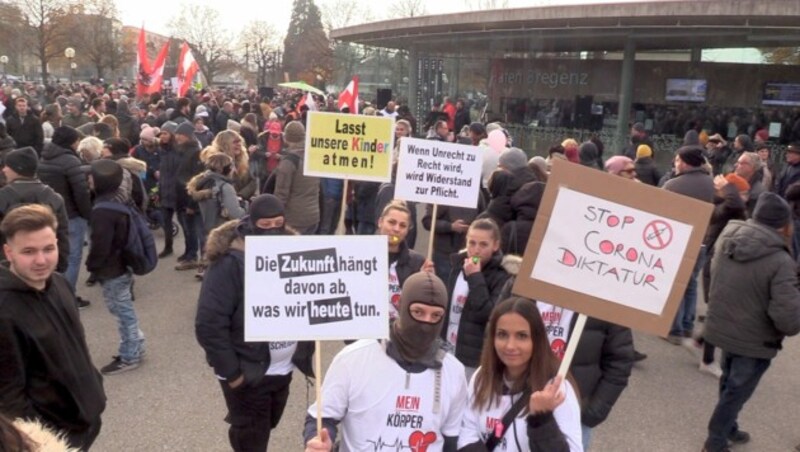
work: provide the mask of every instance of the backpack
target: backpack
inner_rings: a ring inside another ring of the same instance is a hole
[[[146,219],[135,207],[114,202],[106,201],[95,203],[94,209],[102,208],[126,214],[129,218],[129,226],[128,235],[124,249],[122,251],[122,258],[125,264],[132,270],[135,275],[146,275],[156,268],[158,261],[158,255],[154,238]]]
[[[261,190],[261,194],[274,194],[276,182],[277,174],[277,167],[275,171],[274,169],[270,174]],[[281,155],[281,160],[287,159],[294,164],[296,168],[300,169],[300,156],[294,153],[289,152],[285,154]]]

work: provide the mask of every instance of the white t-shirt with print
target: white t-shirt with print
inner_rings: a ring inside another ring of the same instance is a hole
[[[476,377],[480,371],[480,367],[470,381],[468,391],[469,399],[458,441],[458,449],[479,441],[485,443],[491,435],[495,434],[497,423],[502,429],[502,420],[505,415],[522,394],[505,395],[501,397],[499,405],[495,403],[488,409],[477,410],[473,407]],[[569,446],[571,452],[583,452],[581,421],[581,413],[578,399],[572,385],[565,381],[562,388],[566,395],[564,402],[555,409],[553,413],[555,419]],[[528,452],[527,421],[527,416],[517,417],[504,433],[494,451],[513,452]]]
[[[405,450],[435,452],[443,451],[444,436],[457,437],[461,429],[462,415],[466,408],[467,392],[463,366],[450,354],[445,355],[441,372],[439,411],[434,413],[436,371],[430,369],[417,373],[410,373],[401,368],[394,360],[387,355],[383,345],[375,340],[359,340],[343,349],[334,359],[323,381],[322,393],[323,407],[323,417],[340,420],[341,451],[394,451]],[[316,417],[316,403],[308,409],[309,416]]]
[[[450,302],[450,311],[448,321],[446,339],[450,349],[454,354],[457,341],[458,331],[460,319],[469,293],[469,287],[462,270],[457,279]]]
[[[398,310],[401,292],[401,288],[397,272],[397,260],[389,266],[389,298],[390,296],[389,305],[389,316],[390,320],[394,320],[398,315]]]
[[[265,375],[286,375],[292,373],[296,366],[291,361],[292,357],[297,349],[297,342],[291,341],[282,342],[278,341],[269,343],[270,355],[270,365]]]
[[[543,322],[545,326],[549,342],[553,351],[559,359],[563,359],[568,341],[570,332],[570,326],[573,318],[574,312],[565,308],[551,305],[545,302],[537,301],[537,306],[540,312]]]

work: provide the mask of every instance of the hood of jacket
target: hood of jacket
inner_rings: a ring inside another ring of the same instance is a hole
[[[519,256],[511,254],[504,254],[502,260],[501,265],[506,272],[514,277],[518,274],[522,263],[523,258]]]
[[[199,201],[209,199],[214,195],[213,189],[217,180],[232,183],[230,179],[209,170],[203,172],[192,177],[187,184],[187,191],[194,201]]]
[[[740,262],[746,262],[756,260],[776,253],[789,252],[787,244],[778,231],[757,223],[752,220],[745,221],[737,220],[731,220],[718,240],[721,244],[721,252],[735,261]]]
[[[45,143],[41,156],[42,160],[51,160],[65,154],[73,155],[78,157],[76,153],[73,150],[61,147],[51,142],[46,144]]]
[[[210,232],[207,240],[206,249],[206,256],[209,262],[215,261],[231,250],[244,251],[244,239],[239,233],[237,229],[240,220],[231,220],[224,223]]]
[[[147,164],[143,161],[130,156],[122,155],[124,156],[113,156],[109,159],[116,161],[121,166],[137,175],[140,175],[146,172],[147,168]]]
[[[64,434],[55,431],[46,426],[39,421],[33,420],[16,419],[13,423],[14,427],[36,444],[36,450],[45,451],[79,452],[80,449],[70,447],[68,442]]]
[[[510,205],[515,214],[515,218],[519,220],[535,220],[541,202],[545,187],[545,183],[536,181],[526,183],[512,195]]]
[[[28,285],[13,273],[10,269],[10,265],[8,261],[4,261],[0,266],[0,292],[15,292],[32,293],[34,294],[38,292],[36,289]],[[48,278],[47,282],[47,286],[49,286],[52,278]]]

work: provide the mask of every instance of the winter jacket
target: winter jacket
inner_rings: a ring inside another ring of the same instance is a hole
[[[461,207],[441,205],[437,206],[435,237],[434,244],[434,251],[438,254],[442,254],[448,257],[462,249],[466,246],[466,232],[462,233],[457,233],[452,230],[452,223],[460,219],[468,225],[474,221],[478,215],[483,209],[484,205],[479,195],[479,206],[475,209]],[[422,219],[422,224],[425,229],[430,231],[432,222],[432,205],[426,205],[425,213]]]
[[[68,126],[77,129],[82,126],[92,122],[91,118],[87,114],[82,113],[76,116],[68,113],[62,118],[61,125],[64,126]]]
[[[800,333],[800,292],[797,287],[796,265],[783,237],[775,230],[751,220],[746,221],[732,220],[717,239],[711,270],[710,296],[706,324],[705,337],[712,344],[727,352],[752,358],[773,359],[782,347],[783,337]]]
[[[389,256],[390,264],[397,261],[396,270],[399,286],[402,287],[406,279],[413,274],[421,271],[423,265],[426,259],[423,255],[409,248],[405,241],[400,244],[398,252],[393,256],[391,252]]]
[[[502,253],[498,251],[493,255],[491,259],[480,271],[466,277],[469,291],[459,322],[455,356],[466,367],[478,367],[484,339],[485,328],[488,323],[491,312],[498,300],[499,295],[509,275],[502,266]],[[443,325],[448,325],[450,312],[450,305],[457,281],[463,270],[463,262],[468,257],[466,251],[451,255],[452,270],[448,279],[448,306],[446,310]],[[447,328],[442,328],[441,339],[446,340]]]
[[[785,198],[788,187],[797,182],[800,182],[800,163],[795,165],[787,165],[775,182],[775,192]]]
[[[765,187],[763,183],[764,171],[763,173],[763,169],[753,175],[753,176],[749,182],[750,183],[750,187],[748,199],[746,205],[748,216],[751,216],[755,208],[755,206],[759,196],[766,191],[769,191]]]
[[[525,184],[537,180],[533,172],[527,166],[513,171],[503,170],[497,170],[491,175],[489,190],[491,198],[484,212],[477,217],[482,218],[489,218],[495,221],[500,229],[508,221],[512,220],[511,201],[512,196]]]
[[[512,197],[510,206],[514,220],[510,221],[503,225],[501,232],[501,245],[504,253],[519,255],[523,254],[527,245],[538,210],[545,187],[545,183],[538,182],[530,182],[521,187]]]
[[[214,138],[214,135],[208,127],[204,126],[203,125],[204,129],[201,133],[195,130],[195,136],[200,143],[200,147],[204,149],[209,146],[210,146]]]
[[[736,188],[733,185],[729,184],[723,188],[723,198],[715,197],[714,202],[714,208],[706,234],[703,243],[706,247],[707,255],[707,262],[710,263],[717,240],[724,229],[731,220],[746,220],[748,216],[744,202],[741,198]]]
[[[679,173],[674,177],[666,182],[663,187],[666,190],[694,198],[701,201],[711,203],[713,200],[715,190],[712,177],[702,168],[698,167]]]
[[[179,186],[178,179],[178,173],[180,166],[181,156],[171,144],[166,146],[161,146],[159,150],[160,157],[158,182],[160,202],[162,208],[173,209],[178,209],[178,203],[177,195]]]
[[[36,444],[39,451],[68,452],[81,452],[79,448],[71,448],[63,432],[56,431],[43,424],[41,421],[33,420],[29,421],[22,419],[17,419],[13,421],[13,426],[20,432]]]
[[[132,157],[146,163],[146,173],[144,179],[144,184],[148,193],[157,185],[158,181],[156,174],[160,169],[160,162],[161,158],[160,154],[160,150],[157,146],[150,152],[141,144],[134,148],[131,154]]]
[[[319,223],[320,219],[319,198],[320,183],[318,178],[304,175],[303,170],[304,150],[300,148],[287,151],[296,154],[299,158],[297,165],[289,158],[282,158],[276,170],[276,177],[274,195],[280,199],[285,205],[285,220],[287,224],[296,229],[305,229]]]
[[[129,191],[130,198],[134,204],[141,212],[145,212],[149,198],[148,194],[143,181],[147,173],[147,164],[143,161],[127,155],[114,155],[108,158],[115,161],[128,171],[131,177]]]
[[[130,222],[128,214],[104,208],[94,208],[91,214],[89,225],[91,231],[89,252],[85,264],[88,272],[94,274],[97,280],[104,281],[124,275],[129,271],[122,254],[126,246],[129,232]],[[98,193],[96,202],[108,201],[123,204],[130,203],[130,198],[122,184],[116,191],[109,193]]]
[[[589,427],[595,427],[604,421],[626,386],[634,363],[633,337],[630,329],[605,321],[588,317],[569,370],[577,385],[578,393],[581,398],[581,423]],[[499,301],[512,296],[511,291],[523,259],[515,255],[505,255],[502,264],[504,269],[511,275],[499,296]],[[574,329],[578,316],[575,312],[570,325],[570,334]]]
[[[41,155],[44,144],[44,134],[40,120],[30,111],[24,118],[20,118],[20,116],[15,112],[7,118],[6,122],[7,132],[9,136],[13,137],[18,147],[24,147],[29,146],[34,148],[37,153]]]
[[[0,218],[4,217],[9,211],[18,206],[26,204],[41,204],[49,206],[56,216],[57,221],[58,259],[56,270],[61,273],[65,272],[67,268],[70,249],[69,234],[69,219],[62,197],[51,188],[37,179],[19,178],[0,189]],[[0,237],[0,243],[5,241],[5,237]]]
[[[655,163],[651,157],[644,157],[636,160],[635,163],[636,178],[642,182],[653,186],[657,186],[662,176]]]
[[[244,342],[244,320],[245,314],[244,291],[244,238],[237,229],[239,222],[234,220],[226,223],[212,231],[207,242],[207,254],[210,264],[206,271],[200,292],[195,323],[195,332],[197,341],[205,351],[208,363],[214,370],[215,374],[229,381],[235,380],[244,374],[245,385],[256,383],[263,377],[270,364],[269,342]],[[306,375],[313,376],[311,360],[314,349],[313,343],[300,341],[291,361]]]
[[[62,196],[69,218],[81,217],[88,220],[90,216],[92,203],[86,174],[82,168],[82,162],[76,153],[70,149],[61,147],[53,143],[49,143],[44,148],[37,172],[41,181],[48,185],[56,192]]]
[[[197,175],[191,179],[187,185],[187,191],[190,197],[198,204],[204,224],[204,228],[207,233],[229,220],[241,218],[246,213],[239,203],[232,181],[227,177],[209,170]]]
[[[67,282],[60,274],[54,273],[47,281],[44,290],[40,291],[29,286],[12,273],[5,263],[0,268],[0,363],[0,412],[12,418],[35,419],[61,430],[78,431],[98,422],[106,402],[101,375],[93,365],[76,305],[74,295]]]
[[[179,162],[175,192],[177,209],[188,209],[198,210],[198,204],[188,196],[186,185],[192,177],[203,172],[205,168],[199,157],[201,151],[199,146],[199,142],[195,140],[191,140],[184,144],[175,146],[178,155],[177,157]]]

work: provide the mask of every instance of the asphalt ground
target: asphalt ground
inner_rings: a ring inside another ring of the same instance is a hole
[[[226,411],[220,387],[194,336],[194,320],[197,298],[201,284],[195,280],[193,271],[174,271],[175,257],[183,250],[182,239],[177,237],[175,256],[164,259],[153,273],[135,280],[136,308],[146,340],[147,356],[141,367],[133,371],[104,378],[108,404],[103,417],[103,427],[92,451],[228,451],[227,426],[223,421]],[[649,355],[648,359],[636,365],[627,388],[617,403],[607,421],[594,430],[592,451],[701,451],[707,423],[716,402],[718,386],[715,378],[698,372],[699,355],[649,335],[635,334],[636,348]],[[735,451],[764,452],[793,451],[800,439],[800,340],[791,337],[784,344],[784,349],[773,362],[751,400],[744,408],[740,418],[740,427],[752,434],[752,441],[746,445],[734,447]],[[86,273],[81,273],[78,293],[93,302],[81,315],[91,352],[97,368],[107,364],[116,353],[118,344],[117,324],[104,305],[99,286],[85,287]],[[306,410],[314,396],[313,386],[307,386],[302,374],[295,372],[290,398],[281,423],[273,432],[270,451],[303,451],[301,434]],[[339,343],[323,343],[323,367],[327,368],[334,354],[343,346]],[[424,251],[426,234],[423,230],[417,248]],[[160,249],[161,237],[157,234]]]

